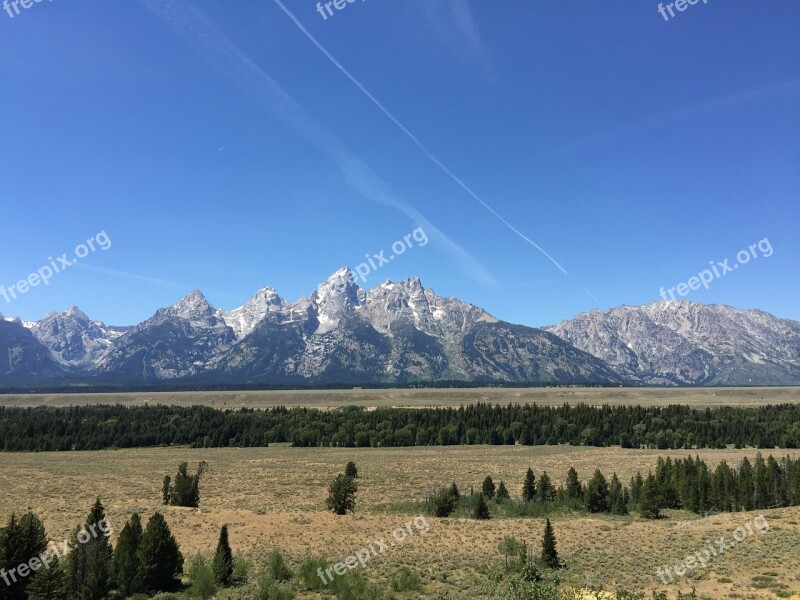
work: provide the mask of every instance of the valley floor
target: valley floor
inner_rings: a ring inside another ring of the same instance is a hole
[[[51,538],[60,542],[83,520],[96,496],[101,497],[117,533],[134,510],[147,517],[157,510],[163,511],[185,555],[213,551],[220,525],[229,524],[233,549],[258,563],[274,548],[280,548],[296,566],[305,555],[324,555],[334,562],[354,553],[369,541],[388,537],[417,514],[404,504],[422,500],[435,488],[456,481],[463,493],[478,488],[486,474],[505,482],[514,497],[519,496],[524,474],[530,465],[538,474],[547,469],[557,485],[572,465],[585,482],[597,467],[608,475],[615,471],[625,483],[637,470],[648,471],[660,456],[685,457],[686,451],[626,450],[615,448],[492,446],[378,449],[303,449],[277,446],[247,449],[201,449],[169,448],[67,453],[0,454],[0,518],[5,521],[12,511],[31,509],[42,518]],[[703,518],[676,510],[660,521],[644,521],[637,516],[596,518],[578,514],[557,514],[553,518],[559,553],[568,566],[560,574],[565,583],[637,590],[666,589],[672,594],[692,589],[714,598],[773,598],[800,591],[800,507],[764,511],[770,531],[747,538],[676,585],[663,586],[656,569],[672,564],[752,520],[758,513],[734,513]],[[431,529],[425,534],[416,533],[370,561],[362,573],[370,580],[387,585],[402,566],[422,574],[423,597],[476,598],[488,584],[485,565],[503,560],[496,547],[504,536],[514,535],[538,551],[543,531],[541,519],[496,519],[485,521],[426,517]],[[200,460],[208,461],[210,469],[202,484],[199,510],[161,506],[162,476],[173,473],[180,461],[190,461],[190,470]],[[360,473],[357,514],[338,518],[323,509],[327,486],[350,459],[356,462]],[[755,455],[756,449],[738,450],[705,450],[697,452],[713,468],[720,459],[735,464],[740,457]]]
[[[374,389],[277,391],[178,392],[148,392],[76,394],[0,394],[0,405],[21,407],[89,405],[94,404],[117,404],[136,406],[160,404],[182,406],[202,405],[228,409],[239,408],[306,407],[326,410],[343,406],[382,407],[454,407],[478,403],[506,404],[510,403],[550,405],[560,406],[566,403],[657,406],[680,404],[699,408],[727,406],[744,407],[800,402],[800,387],[704,388],[607,388],[562,387],[558,388]]]

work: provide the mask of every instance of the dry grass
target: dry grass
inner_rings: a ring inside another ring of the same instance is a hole
[[[70,453],[0,454],[0,515],[4,520],[12,510],[32,509],[41,516],[52,538],[61,539],[83,520],[95,496],[102,496],[111,520],[118,530],[133,510],[148,515],[163,509],[186,555],[213,549],[220,525],[229,523],[234,550],[259,560],[277,546],[296,562],[309,553],[339,559],[407,522],[414,514],[386,513],[386,504],[422,499],[433,486],[456,480],[463,491],[478,487],[486,473],[505,481],[516,496],[528,465],[561,481],[572,464],[585,479],[597,468],[627,480],[636,470],[648,470],[659,455],[684,456],[686,452],[558,447],[450,447],[390,449],[298,449],[278,446],[248,449],[149,449]],[[554,520],[560,553],[569,566],[562,574],[566,583],[647,589],[658,587],[655,568],[678,561],[704,544],[732,531],[756,515],[730,514],[702,519],[683,513],[653,523],[631,518],[557,516]],[[487,563],[498,559],[497,543],[508,534],[539,546],[543,525],[537,519],[496,519],[488,522],[429,518],[431,529],[427,535],[415,535],[369,563],[365,575],[384,584],[405,564],[422,573],[426,591],[450,589],[452,598],[473,598],[486,578],[478,572]],[[715,560],[698,581],[684,580],[683,591],[696,584],[698,591],[716,597],[774,598],[777,584],[800,591],[800,508],[766,511],[770,533],[747,540]],[[182,461],[208,460],[211,470],[203,484],[200,510],[161,507],[161,480]],[[355,460],[362,475],[357,515],[338,518],[323,511],[326,486],[348,460]],[[732,462],[755,451],[709,450],[698,453],[713,466],[722,458]]]
[[[498,404],[517,403],[524,404],[561,405],[565,403],[659,406],[674,404],[684,404],[701,408],[723,406],[745,407],[771,404],[800,402],[800,388],[793,387],[775,388],[533,388],[511,389],[485,388],[468,389],[382,390],[282,391],[123,393],[15,395],[0,395],[0,404],[7,406],[63,406],[97,404],[113,404],[134,405],[157,404],[182,406],[205,405],[221,408],[268,408],[276,406],[298,406],[328,409],[349,405],[362,406],[368,408],[392,406],[400,407],[457,406],[480,402]]]

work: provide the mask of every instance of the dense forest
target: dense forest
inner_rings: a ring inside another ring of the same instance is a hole
[[[480,404],[457,408],[401,409],[387,408],[372,410],[350,407],[329,411],[278,408],[262,411],[248,409],[220,411],[209,407],[182,407],[156,406],[134,407],[110,406],[14,408],[0,407],[0,449],[7,451],[89,450],[187,444],[196,447],[254,447],[288,442],[296,446],[381,447],[484,444],[499,445],[548,445],[563,444],[601,447],[618,445],[627,448],[679,449],[737,447],[800,448],[800,405],[789,404],[746,408],[725,407],[700,410],[678,405],[665,407],[564,405],[556,407],[531,405],[496,406]]]

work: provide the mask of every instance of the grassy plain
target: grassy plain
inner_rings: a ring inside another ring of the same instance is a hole
[[[147,517],[157,510],[163,510],[187,558],[196,551],[212,552],[221,524],[229,523],[233,549],[259,564],[272,549],[281,548],[295,566],[306,555],[322,555],[337,561],[378,538],[390,538],[392,531],[416,516],[398,503],[422,500],[434,487],[456,481],[463,492],[478,488],[485,474],[506,482],[513,496],[518,496],[525,471],[531,465],[538,475],[545,469],[560,483],[572,464],[585,481],[597,467],[609,475],[614,471],[626,482],[635,471],[651,469],[659,455],[686,456],[686,451],[625,450],[618,448],[485,446],[372,449],[298,449],[275,445],[269,448],[215,449],[160,448],[93,452],[0,454],[0,517],[5,520],[12,511],[31,509],[42,517],[52,539],[61,540],[84,519],[94,498],[100,495],[118,532],[133,510]],[[800,589],[800,508],[766,510],[770,531],[746,539],[678,585],[664,587],[656,577],[656,568],[672,564],[722,535],[732,536],[734,530],[758,515],[741,513],[702,518],[678,511],[659,521],[642,521],[638,516],[590,518],[583,515],[556,515],[553,520],[561,556],[568,566],[560,575],[567,584],[648,590],[658,588],[687,591],[692,587],[712,598],[775,598]],[[368,579],[387,586],[401,568],[408,567],[422,575],[422,594],[396,595],[400,598],[488,598],[486,564],[501,560],[496,545],[507,534],[522,539],[538,550],[543,530],[541,519],[497,519],[483,521],[429,518],[430,532],[411,536],[371,561],[363,572]],[[200,509],[161,507],[161,479],[183,461],[208,461],[211,469],[203,483]],[[323,509],[327,485],[349,460],[357,462],[360,474],[357,514],[337,518]],[[713,466],[722,459],[732,463],[756,450],[699,450],[698,454]]]
[[[479,403],[505,404],[509,403],[551,405],[586,403],[592,405],[622,405],[663,406],[671,404],[683,404],[700,408],[724,406],[748,407],[769,404],[794,403],[800,402],[800,387],[749,388],[528,388],[420,389],[265,391],[185,392],[150,392],[75,394],[0,394],[0,405],[28,407],[45,405],[54,406],[65,406],[99,404],[119,404],[133,406],[160,404],[182,406],[203,405],[221,408],[269,408],[277,406],[317,408],[323,410],[349,405],[369,408],[384,407],[400,407],[457,406]]]

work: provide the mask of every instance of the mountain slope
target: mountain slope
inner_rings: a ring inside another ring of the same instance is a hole
[[[18,320],[9,320],[0,315],[0,381],[16,382],[20,381],[45,380],[55,378],[64,375],[64,371],[51,355],[47,348],[39,342],[31,332]]]
[[[660,301],[641,307],[621,307],[605,311],[594,310],[546,329],[564,340],[604,361],[622,375],[646,384],[659,385],[777,385],[800,384],[800,323],[781,319],[757,310],[741,310],[722,305],[707,305],[685,301]]]

